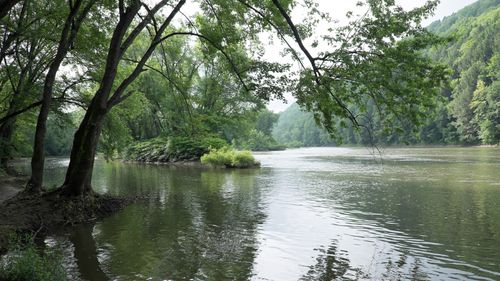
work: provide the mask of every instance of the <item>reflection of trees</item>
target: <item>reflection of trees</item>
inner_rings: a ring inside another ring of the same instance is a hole
[[[383,280],[405,280],[418,281],[429,280],[428,276],[425,272],[421,270],[421,265],[419,259],[414,259],[413,262],[408,262],[408,254],[401,254],[398,260],[394,262],[390,259],[386,262],[385,271],[382,275]]]
[[[410,261],[407,253],[401,253],[397,261],[393,262],[390,258],[386,261],[382,262],[385,266],[383,273],[378,273],[373,268],[363,269],[352,266],[347,256],[347,251],[338,250],[337,243],[334,239],[331,244],[327,249],[321,248],[315,250],[319,252],[314,265],[309,266],[308,272],[300,278],[300,281],[322,281],[345,280],[402,280],[421,281],[430,279],[421,269],[420,262],[417,258]]]
[[[394,237],[393,243],[402,248],[416,248],[415,239],[433,242],[424,244],[431,256],[435,253],[447,256],[452,259],[466,262],[474,267],[478,266],[489,271],[498,272],[500,256],[499,246],[500,242],[500,208],[498,202],[500,189],[490,183],[498,178],[498,164],[487,164],[485,159],[478,157],[462,159],[468,162],[385,162],[385,169],[382,177],[361,177],[350,175],[325,175],[322,180],[330,184],[334,182],[343,188],[313,190],[319,198],[328,198],[345,207],[347,211],[356,210],[349,215],[363,220],[374,221],[382,229],[403,231],[409,239]],[[495,278],[484,271],[478,274],[484,277]],[[453,268],[458,268],[451,262],[443,266]],[[371,166],[369,161],[365,166],[369,170]],[[453,159],[461,160],[457,155]],[[327,185],[321,182],[317,185]],[[360,160],[355,160],[355,165]]]
[[[74,255],[78,269],[81,275],[82,279],[86,280],[99,281],[104,281],[109,280],[104,272],[102,271],[98,261],[96,245],[92,235],[92,231],[93,227],[89,225],[80,225],[75,227],[74,231],[72,231],[69,240],[73,244],[74,248]]]
[[[257,227],[264,219],[260,204],[260,193],[254,182],[255,171],[204,171],[190,168],[146,167],[134,167],[141,171],[134,174],[138,178],[132,179],[118,170],[114,171],[118,177],[111,177],[107,183],[108,187],[120,186],[134,194],[152,195],[159,198],[150,204],[135,204],[98,224],[95,238],[101,249],[105,249],[107,253],[102,262],[107,271],[120,279],[129,280],[141,279],[196,280],[248,280],[252,275],[252,269],[257,247],[256,233]],[[136,186],[128,186],[129,181]]]
[[[361,272],[359,269],[351,269],[350,262],[347,257],[347,253],[337,250],[337,241],[333,241],[327,249],[321,248],[315,250],[319,252],[318,256],[316,259],[316,264],[310,266],[308,272],[299,281],[322,281],[343,280],[355,280],[359,279]],[[350,278],[355,277],[354,279]]]

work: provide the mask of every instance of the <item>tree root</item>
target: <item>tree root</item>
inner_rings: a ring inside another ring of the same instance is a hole
[[[41,194],[21,192],[12,198],[0,204],[0,252],[5,252],[8,246],[7,244],[9,236],[13,233],[27,232],[36,233],[45,232],[55,227],[69,225],[73,225],[96,220],[105,217],[118,211],[127,205],[136,201],[136,198],[127,198],[93,194],[69,197],[62,194],[62,191],[60,189],[53,191]]]

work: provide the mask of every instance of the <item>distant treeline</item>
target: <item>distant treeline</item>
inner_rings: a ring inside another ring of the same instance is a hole
[[[428,50],[428,55],[433,59],[449,66],[451,73],[451,80],[448,86],[444,88],[434,111],[428,113],[428,117],[419,127],[408,123],[398,122],[392,125],[399,127],[398,133],[388,133],[383,128],[384,116],[380,115],[375,104],[367,102],[367,111],[360,124],[361,128],[356,131],[350,123],[342,127],[339,121],[337,135],[332,139],[324,130],[317,126],[312,114],[301,110],[298,104],[294,104],[281,114],[272,134],[278,142],[292,146],[315,146],[343,144],[358,144],[362,145],[373,144],[460,144],[464,145],[497,144],[500,140],[500,0],[481,0],[440,21],[435,22],[429,26],[429,30],[450,39],[448,44]],[[355,113],[357,108],[351,108]]]

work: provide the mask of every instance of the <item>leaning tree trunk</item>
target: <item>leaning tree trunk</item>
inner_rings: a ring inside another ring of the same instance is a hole
[[[106,109],[96,105],[96,102],[92,102],[84,118],[75,134],[70,159],[70,163],[66,175],[65,181],[62,187],[64,194],[70,196],[79,196],[93,193],[92,192],[91,183],[92,171],[98,143],[103,124],[107,111]]]
[[[162,0],[152,8],[148,10],[148,15],[144,17],[131,32],[127,33],[132,22],[143,5],[141,1],[133,0],[129,7],[125,8],[123,0],[119,3],[120,11],[120,18],[113,33],[108,51],[105,70],[99,88],[94,96],[78,129],[75,134],[70,158],[70,162],[62,189],[63,194],[71,196],[80,196],[92,193],[91,181],[95,155],[100,135],[105,118],[110,109],[131,95],[132,91],[124,95],[126,88],[138,77],[147,61],[155,48],[161,41],[163,33],[186,0],[180,0],[170,14],[158,29],[147,50],[130,75],[121,82],[111,95],[120,62],[126,50],[153,19],[155,13],[170,1]]]
[[[47,74],[45,78],[43,91],[41,108],[38,116],[35,135],[33,153],[31,161],[31,167],[32,173],[25,190],[32,192],[39,192],[42,190],[45,155],[44,141],[46,130],[46,124],[52,102],[53,88],[57,73],[63,61],[66,56],[71,45],[75,39],[79,28],[82,22],[86,16],[89,10],[95,1],[89,1],[88,5],[83,10],[80,16],[76,18],[83,0],[78,0],[71,6],[63,28],[55,57],[50,66]]]

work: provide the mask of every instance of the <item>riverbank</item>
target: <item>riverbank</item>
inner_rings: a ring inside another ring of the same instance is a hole
[[[68,197],[61,194],[60,190],[51,191],[40,194],[30,194],[22,192],[24,185],[27,181],[26,177],[19,177],[7,176],[0,181],[0,253],[5,253],[8,249],[8,243],[11,236],[20,233],[28,233],[34,236],[42,233],[46,233],[60,226],[74,225],[101,219],[114,213],[120,210],[127,205],[137,201],[139,198],[119,197],[114,197],[106,195],[91,194],[86,196],[78,197]]]

